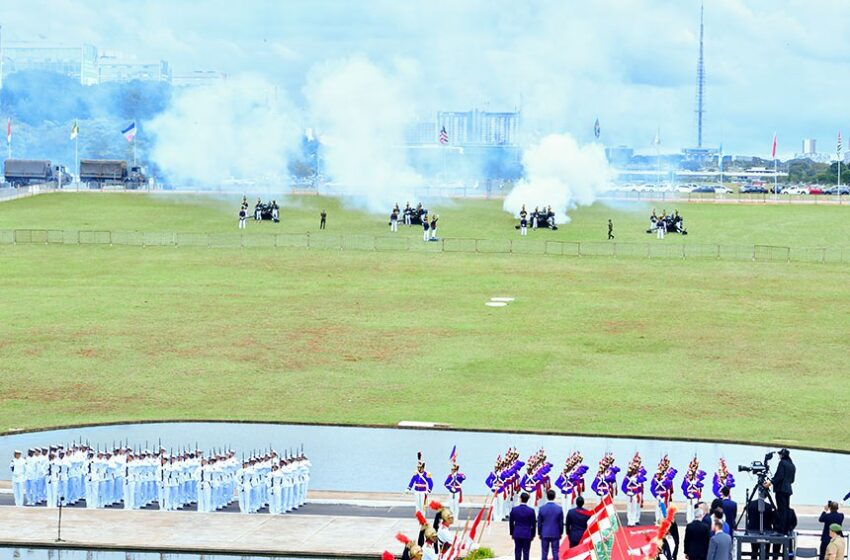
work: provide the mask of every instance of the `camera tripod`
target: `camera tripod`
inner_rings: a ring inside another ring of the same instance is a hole
[[[765,499],[773,506],[773,511],[777,511],[776,505],[773,498],[765,487],[768,478],[760,476],[755,485],[748,494],[745,504],[744,510],[736,521],[735,528],[737,530],[741,520],[744,516],[748,517],[745,523],[745,529],[749,532],[749,506],[756,498],[758,505],[758,511],[759,521],[758,532],[764,535],[766,527],[764,522],[765,512]],[[757,492],[759,497],[755,498]]]

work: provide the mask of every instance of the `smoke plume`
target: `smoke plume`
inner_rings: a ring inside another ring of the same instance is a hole
[[[147,129],[153,133],[155,140],[150,156],[164,173],[170,184],[217,188],[230,179],[250,180],[261,187],[283,186],[287,171],[288,156],[299,146],[302,128],[300,116],[281,91],[263,78],[245,75],[215,85],[186,89],[176,94],[169,108],[147,124]]]
[[[514,215],[518,214],[524,204],[530,212],[536,206],[552,206],[558,223],[569,222],[568,211],[579,206],[592,204],[598,194],[609,188],[612,177],[602,146],[595,143],[582,146],[569,134],[550,134],[525,150],[523,154],[525,177],[521,179],[504,200],[503,208]]]
[[[322,172],[332,179],[330,188],[346,195],[358,205],[372,212],[386,212],[396,202],[403,204],[407,200],[413,200],[412,191],[424,181],[407,162],[404,146],[404,128],[415,120],[415,107],[407,88],[415,79],[415,70],[410,64],[398,61],[389,69],[383,69],[364,57],[353,57],[321,64],[311,70],[305,89],[311,120],[318,129],[321,144],[320,153]]]

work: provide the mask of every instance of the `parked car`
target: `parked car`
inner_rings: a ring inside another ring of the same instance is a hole
[[[748,185],[741,188],[740,191],[741,194],[765,194],[769,191],[764,187]]]
[[[723,186],[716,186],[714,187],[714,191],[715,193],[724,194],[731,194],[735,191],[727,187]]]
[[[782,194],[791,195],[809,195],[809,188],[802,186],[793,186],[782,190]]]
[[[824,190],[822,194],[831,195],[839,195],[843,196],[850,195],[850,186],[843,186],[839,187],[835,186]]]
[[[702,185],[694,188],[689,192],[696,193],[714,193],[716,192],[714,187]]]
[[[824,190],[821,187],[817,186],[811,186],[809,187],[808,188],[808,194],[813,195],[820,195],[824,194]]]

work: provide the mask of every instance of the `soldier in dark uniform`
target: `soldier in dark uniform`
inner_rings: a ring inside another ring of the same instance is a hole
[[[528,218],[528,213],[524,205],[523,205],[519,214],[520,218],[520,228],[521,236],[527,236],[527,229],[528,223],[527,216]]]
[[[245,205],[243,204],[244,205],[240,208],[239,215],[239,229],[245,229],[246,227],[247,214]]]
[[[615,238],[613,234],[613,224],[611,219],[609,219],[608,222],[608,240],[611,240]]]
[[[323,209],[320,214],[320,229],[325,229],[326,223],[326,217],[327,215],[325,210]]]
[[[393,208],[390,217],[390,232],[398,232],[398,208],[397,206]]]
[[[407,202],[405,207],[403,217],[404,215],[404,221],[405,225],[409,226],[411,225],[412,217],[412,209],[410,206],[409,202]]]
[[[430,239],[435,240],[437,239],[436,235],[437,231],[437,222],[439,218],[436,214],[432,214],[432,217],[430,223]]]
[[[422,215],[423,235],[423,241],[428,242],[430,237],[429,232],[430,226],[427,215]]]
[[[279,218],[279,207],[276,202],[277,201],[273,200],[271,206],[272,214],[272,218],[274,223],[279,223],[280,219]]]

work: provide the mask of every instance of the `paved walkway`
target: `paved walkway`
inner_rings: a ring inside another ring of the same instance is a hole
[[[307,554],[331,556],[367,556],[378,558],[385,549],[399,555],[401,545],[393,537],[399,530],[413,537],[419,532],[414,519],[314,515],[225,515],[213,513],[106,510],[93,510],[70,508],[62,511],[62,545],[86,548],[112,548],[138,550],[160,550],[203,552],[223,551],[248,554]],[[58,509],[0,507],[0,544],[56,546]],[[482,544],[493,548],[499,556],[508,555],[513,549],[504,523],[496,523]]]
[[[400,544],[393,538],[398,531],[414,537],[418,532],[409,497],[401,494],[367,494],[311,491],[308,504],[285,516],[239,514],[234,506],[226,513],[198,513],[194,511],[163,512],[155,509],[129,512],[117,507],[92,511],[80,506],[64,508],[62,514],[62,546],[140,550],[207,552],[219,551],[235,553],[378,557],[384,549],[399,554]],[[13,506],[8,491],[0,490],[0,545],[56,545],[58,510],[41,507],[18,508]],[[481,545],[492,548],[498,557],[512,555],[513,547],[505,522],[495,522],[485,536]],[[801,508],[799,529],[817,530],[821,528],[814,508]],[[473,515],[482,501],[482,497],[469,497],[464,502],[471,508],[462,510],[461,518]],[[644,524],[652,524],[652,512],[646,511],[641,518]],[[685,519],[679,519],[680,530],[684,531]]]

